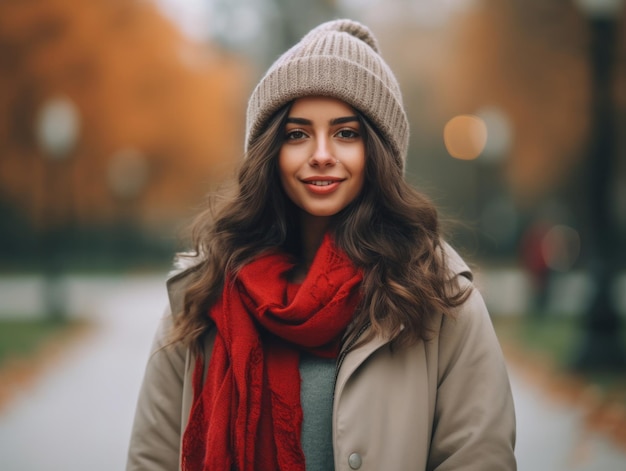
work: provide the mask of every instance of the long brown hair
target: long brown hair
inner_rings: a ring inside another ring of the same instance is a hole
[[[361,331],[371,324],[371,334],[384,332],[398,344],[409,344],[429,337],[432,333],[428,321],[436,313],[448,314],[468,297],[468,291],[459,289],[455,279],[447,269],[436,208],[425,196],[404,180],[401,160],[365,116],[358,112],[366,151],[366,168],[364,189],[356,199],[333,218],[332,231],[336,243],[363,271],[362,300],[352,323],[353,331]],[[182,341],[196,350],[200,347],[202,335],[211,327],[207,312],[221,294],[227,273],[236,273],[247,262],[264,251],[280,249],[298,256],[300,237],[298,210],[284,192],[278,176],[278,154],[284,138],[284,129],[290,106],[286,105],[274,115],[263,132],[251,145],[238,173],[238,177],[229,195],[214,196],[192,225],[192,242],[197,264],[184,296],[183,311],[174,316],[173,341]]]

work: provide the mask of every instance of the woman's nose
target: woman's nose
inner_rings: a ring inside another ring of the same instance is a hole
[[[311,157],[310,161],[312,165],[321,166],[328,166],[333,165],[337,162],[330,147],[329,142],[325,139],[318,139],[315,144],[314,152]]]

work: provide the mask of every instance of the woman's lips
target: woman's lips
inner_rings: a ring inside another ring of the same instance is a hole
[[[315,194],[322,195],[326,194],[331,193],[337,189],[343,180],[339,178],[331,177],[311,177],[302,180],[306,187],[309,191]]]

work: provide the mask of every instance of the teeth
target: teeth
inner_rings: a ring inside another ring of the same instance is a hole
[[[333,183],[333,181],[312,181],[308,183],[315,185],[316,186],[327,186]]]

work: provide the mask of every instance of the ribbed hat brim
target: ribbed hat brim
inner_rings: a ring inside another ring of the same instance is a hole
[[[261,133],[267,122],[277,110],[289,102],[304,96],[324,96],[336,98],[346,102],[365,115],[386,138],[403,163],[406,158],[409,136],[408,121],[403,107],[400,89],[393,73],[370,43],[375,44],[375,40],[367,28],[349,20],[338,20],[320,26],[312,31],[274,63],[252,93],[247,109],[246,148]],[[366,42],[355,34],[367,37],[370,41]]]

